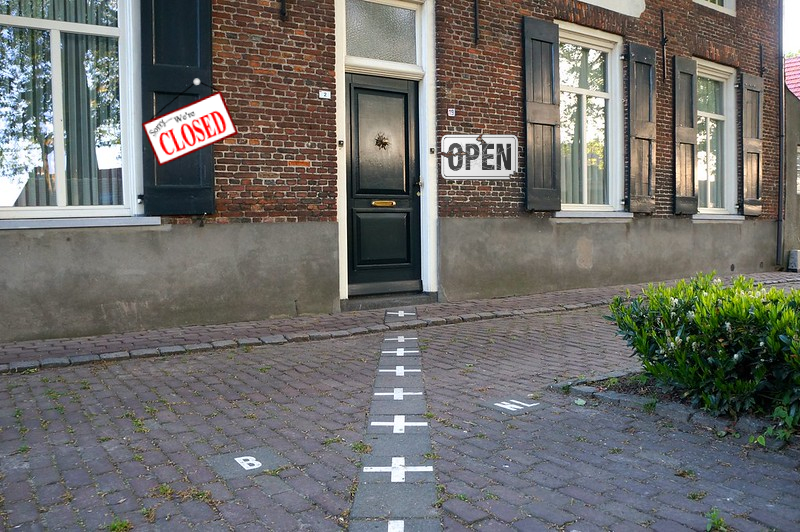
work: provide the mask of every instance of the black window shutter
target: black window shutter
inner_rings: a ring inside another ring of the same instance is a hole
[[[560,174],[560,114],[559,105],[560,95],[558,62],[559,54],[558,41],[559,35],[558,26],[553,23],[525,16],[523,23],[525,88],[526,94],[526,164],[527,180],[526,193],[528,210],[545,211],[561,210]]]
[[[698,210],[698,202],[696,190],[695,170],[697,135],[697,91],[696,87],[697,75],[696,62],[689,58],[674,56],[674,103],[675,145],[674,163],[675,167],[675,189],[674,206],[675,214],[695,214]]]
[[[654,182],[655,174],[656,123],[655,100],[655,63],[656,53],[655,49],[641,45],[630,43],[628,47],[629,55],[628,89],[629,101],[629,132],[628,145],[630,157],[629,194],[629,212],[653,213],[655,208]]]
[[[741,129],[742,139],[743,189],[743,214],[749,216],[759,216],[762,211],[761,191],[762,177],[762,143],[763,99],[763,78],[742,73],[741,77],[742,97],[742,118]]]
[[[210,94],[211,90],[202,85],[193,86],[193,78],[198,78],[207,85],[211,85],[211,0],[141,0],[141,17],[143,121],[190,104]],[[214,184],[212,147],[208,146],[173,161],[159,165],[147,138],[143,138],[143,183],[145,215],[190,215],[209,214],[214,211]],[[190,90],[170,102],[190,85]]]

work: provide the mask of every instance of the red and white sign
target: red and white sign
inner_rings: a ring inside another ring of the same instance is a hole
[[[215,93],[210,96],[168,114],[163,115],[143,124],[148,138],[159,163],[163,164],[229,137],[237,133],[236,128],[231,119],[226,105],[220,93]]]

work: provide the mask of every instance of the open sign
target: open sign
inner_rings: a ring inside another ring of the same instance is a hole
[[[518,170],[518,141],[516,136],[510,135],[485,135],[446,135],[441,138],[441,168],[442,176],[446,179],[507,179]]]
[[[237,133],[221,94],[216,93],[194,103],[145,123],[143,125],[159,164],[163,164],[231,136]]]

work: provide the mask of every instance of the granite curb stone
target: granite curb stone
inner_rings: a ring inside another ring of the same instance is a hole
[[[130,355],[128,351],[116,351],[118,352],[104,353],[99,356],[102,361],[112,361],[130,359]]]
[[[591,384],[614,378],[619,378],[642,373],[640,369],[633,368],[629,370],[617,371],[588,379],[558,382],[548,386],[550,390],[594,399],[608,403],[630,408],[647,409],[648,412],[680,422],[687,422],[699,426],[708,428],[719,433],[727,433],[735,428],[739,432],[749,436],[763,433],[767,426],[766,421],[750,415],[742,416],[736,420],[719,416],[714,416],[704,411],[679,403],[659,401],[651,397],[623,393],[602,389]],[[771,447],[776,448],[782,447],[782,442],[770,442]]]

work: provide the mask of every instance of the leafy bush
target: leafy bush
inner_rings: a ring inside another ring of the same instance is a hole
[[[800,423],[800,291],[766,290],[749,279],[740,276],[727,286],[712,274],[701,274],[691,279],[678,282],[675,286],[650,285],[638,297],[617,297],[612,302],[610,320],[616,322],[620,334],[640,359],[646,372],[658,383],[679,391],[694,404],[716,414],[727,414],[735,418],[746,411],[772,415],[777,424],[774,433],[787,440]]]

